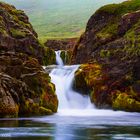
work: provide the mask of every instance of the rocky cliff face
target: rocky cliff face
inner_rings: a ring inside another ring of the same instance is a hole
[[[45,46],[46,46],[56,51],[59,50],[64,50],[68,51],[69,50],[73,50],[73,48],[77,40],[77,38],[71,38],[69,39],[52,40],[48,40],[45,42]]]
[[[42,46],[39,42],[37,38],[37,34],[34,30],[32,26],[29,22],[29,20],[27,16],[25,15],[24,11],[18,10],[15,7],[1,2],[0,5],[0,51],[11,51],[25,53],[29,55],[30,56],[37,58],[42,65],[44,62],[44,55],[46,55],[48,53]],[[52,63],[56,63],[54,61],[54,59]],[[52,56],[54,56],[53,54]]]
[[[134,0],[130,1],[124,2],[120,4],[113,4],[105,6],[96,11],[96,12],[88,21],[85,33],[81,36],[78,42],[75,46],[73,53],[73,61],[76,63],[86,63],[94,60],[99,58],[99,53],[103,53],[108,48],[106,47],[108,44],[112,44],[117,41],[122,43],[122,46],[125,46],[125,44],[129,44],[132,40],[131,39],[132,35],[134,39],[137,39],[138,34],[139,30],[138,29],[139,25],[140,10],[140,6],[139,8],[140,2],[137,0]],[[117,46],[113,48],[117,49]],[[138,27],[133,27],[136,25]]]
[[[63,60],[64,64],[70,64],[70,60],[71,60],[72,53],[74,46],[77,41],[77,38],[71,38],[67,39],[63,39],[51,40],[47,40],[44,45],[47,47],[56,51],[61,50],[61,57]]]
[[[0,117],[16,117],[19,115],[23,116],[23,115],[27,116],[31,115],[50,114],[57,111],[58,102],[57,97],[55,93],[55,86],[51,83],[49,75],[45,72],[40,64],[49,64],[55,62],[55,53],[51,49],[42,47],[37,38],[37,34],[33,29],[31,24],[29,23],[28,18],[24,13],[24,12],[20,10],[16,10],[13,6],[0,2]]]
[[[86,70],[85,65],[82,71],[86,74],[85,79],[88,87],[90,87],[91,94],[91,100],[95,102],[98,107],[105,106],[111,106],[116,109],[120,109],[130,111],[140,111],[140,89],[139,91],[140,83],[139,84],[140,76],[140,17],[140,0],[130,0],[132,1],[127,1],[120,4],[113,4],[105,6],[96,11],[94,15],[89,19],[85,33],[81,36],[78,42],[75,46],[73,53],[73,63],[90,63]],[[91,65],[95,65],[95,64],[100,66],[102,68],[100,69],[102,76],[98,78],[92,71],[96,71]],[[96,78],[101,82],[95,82],[94,78]],[[77,72],[76,76],[80,77],[81,74]],[[94,82],[89,84],[89,80],[90,81]],[[90,75],[86,73],[92,74]]]

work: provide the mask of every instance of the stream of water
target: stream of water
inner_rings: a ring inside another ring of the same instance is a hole
[[[64,66],[63,62],[60,56],[60,51],[56,51],[57,63],[57,67],[53,68],[50,74],[52,81],[56,86],[56,91],[59,101],[58,113],[51,116],[44,116],[28,118],[8,119],[0,119],[0,140],[41,140],[140,140],[140,113],[131,113],[119,111],[96,109],[94,105],[92,105],[88,96],[83,96],[79,93],[75,92],[72,87],[73,86],[74,74],[77,69],[78,69],[79,65]]]

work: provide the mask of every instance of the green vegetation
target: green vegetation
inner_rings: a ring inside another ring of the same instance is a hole
[[[139,56],[140,54],[140,36],[139,31],[140,21],[139,21],[135,24],[134,24],[132,28],[126,32],[125,37],[129,42],[130,43],[126,44],[123,50],[124,51],[126,52],[128,57],[129,57]]]
[[[97,10],[96,14],[98,12],[106,12],[112,14],[118,15],[122,15],[126,13],[135,11],[140,9],[140,1],[138,0],[129,0],[131,1],[126,1],[120,4],[112,4],[104,6],[98,10]]]
[[[130,94],[129,96],[128,93],[122,93],[119,91],[117,91],[116,96],[117,96],[113,102],[112,108],[113,107],[115,109],[119,109],[127,111],[131,111],[135,112],[136,111],[140,111],[140,102],[135,100],[135,98]]]
[[[55,52],[51,49],[47,47],[44,46],[45,52],[45,54],[43,60],[43,64],[46,65],[51,65],[56,63],[56,61]]]
[[[10,30],[12,37],[19,39],[24,38],[26,35],[27,34],[23,31],[17,29],[11,28]]]
[[[70,0],[72,1],[64,0],[52,0],[54,1],[48,0],[43,0],[39,1],[35,0],[31,1],[27,0],[22,1],[16,0],[1,0],[12,4],[18,8],[24,10],[27,15],[28,15],[31,22],[34,28],[37,32],[41,41],[41,42],[45,42],[48,38],[55,38],[53,39],[60,38],[74,38],[80,36],[81,34],[84,30],[87,22],[91,15],[100,7],[106,4],[112,3],[116,3],[124,1],[125,0],[106,0],[102,1],[96,0],[85,0],[87,1],[81,0]]]
[[[70,63],[71,53],[73,52],[62,50],[61,53],[61,55],[60,55],[62,59],[65,64],[69,64]]]
[[[104,27],[97,33],[97,37],[99,37],[105,39],[113,37],[117,35],[118,27],[120,19],[121,16],[127,13],[133,12],[139,10],[140,10],[140,1],[138,0],[134,0],[130,1],[126,1],[120,4],[110,4],[102,7],[98,10],[97,10],[95,14],[108,13],[110,16],[110,18],[113,14],[113,17],[112,18],[108,20],[108,24]],[[131,33],[132,34],[131,37],[134,37],[134,35],[132,31],[129,31],[129,37]]]
[[[117,20],[113,21],[112,23],[112,21],[104,28],[99,32],[97,34],[98,37],[105,38],[109,38],[117,34],[118,25]]]
[[[109,58],[111,54],[112,53],[108,50],[101,50],[100,53],[100,57],[106,58],[105,57]]]

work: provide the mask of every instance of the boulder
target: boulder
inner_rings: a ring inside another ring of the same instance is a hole
[[[46,114],[45,113],[49,114],[57,111],[58,104],[58,100],[56,95],[55,92],[55,86],[51,83],[49,75],[43,69],[38,62],[38,60],[34,58],[28,56],[24,54],[14,53],[6,52],[8,53],[1,53],[0,56],[0,68],[1,76],[7,75],[7,77],[10,77],[10,81],[12,78],[12,80],[11,84],[10,83],[6,83],[6,85],[11,85],[9,86],[6,87],[9,95],[7,100],[9,99],[14,106],[18,108],[17,114],[22,116],[25,115],[40,115],[39,109],[40,110],[41,110],[41,114],[43,111],[42,106],[43,107],[45,112],[42,114]],[[16,98],[12,98],[12,94],[15,93]],[[2,96],[2,101],[3,100],[5,100],[5,96]],[[16,81],[18,86],[17,87],[15,83],[12,83]],[[3,95],[3,93],[4,92],[0,92],[1,95]],[[1,90],[2,91],[3,91],[3,86]],[[22,90],[22,86],[23,88],[25,90]],[[47,112],[48,109],[48,113]]]

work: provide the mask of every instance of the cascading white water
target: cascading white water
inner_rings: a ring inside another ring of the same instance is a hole
[[[52,70],[52,73],[51,71],[50,75],[52,79],[52,81],[56,86],[56,91],[59,101],[59,109],[81,109],[89,107],[89,103],[91,106],[91,104],[88,97],[87,96],[83,96],[78,93],[74,91],[73,91],[72,87],[74,76],[75,71],[77,70],[79,66],[78,65],[75,65],[71,66],[66,66],[58,67]]]
[[[90,102],[90,100],[88,96],[83,96],[80,94],[74,91],[72,88],[74,78],[74,74],[77,69],[78,69],[79,65],[64,66],[61,57],[60,58],[61,51],[56,51],[56,59],[58,66],[59,67],[54,68],[50,74],[52,81],[56,86],[56,91],[59,101],[59,109],[80,109],[91,108],[89,107],[93,106]]]
[[[64,65],[63,61],[60,56],[61,55],[61,51],[59,50],[60,51],[55,51],[56,57],[56,61],[57,65],[62,66]]]
[[[56,93],[58,97],[59,102],[58,113],[59,115],[72,116],[108,116],[124,114],[125,113],[120,111],[116,112],[111,110],[100,110],[95,108],[93,104],[92,105],[88,96],[83,96],[79,93],[75,92],[72,88],[74,78],[74,74],[77,69],[78,69],[79,65],[76,65],[64,66],[63,62],[60,56],[61,52],[62,51],[57,51],[56,54],[56,59],[58,66],[53,69],[50,74],[52,81],[55,84],[56,88]]]

